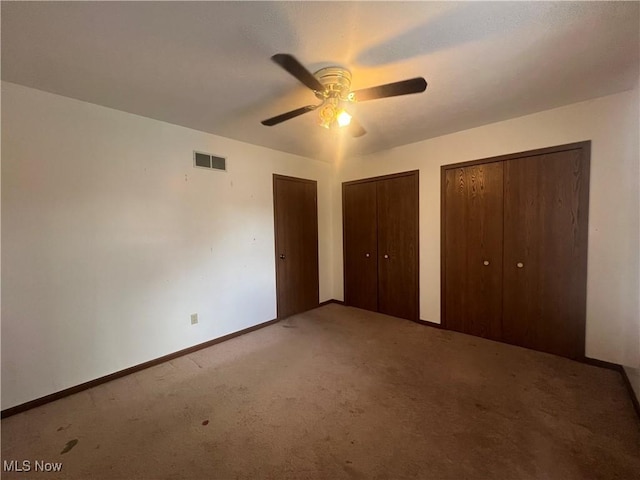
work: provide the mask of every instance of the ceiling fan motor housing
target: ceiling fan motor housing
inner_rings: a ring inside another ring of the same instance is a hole
[[[319,99],[324,100],[328,98],[334,98],[342,100],[350,100],[349,96],[351,84],[351,72],[345,68],[334,66],[321,69],[314,73],[314,75],[325,88],[325,91],[315,91],[315,94]]]

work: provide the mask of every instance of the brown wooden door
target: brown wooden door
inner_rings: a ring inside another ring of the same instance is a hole
[[[317,195],[317,185],[315,181],[273,175],[274,196],[275,247],[277,306],[277,317],[284,318],[317,307],[319,303],[318,244]]]
[[[376,182],[371,181],[361,183],[343,184],[343,224],[345,284],[345,301],[347,305],[374,311],[378,310],[377,228]]]
[[[445,171],[444,216],[444,260],[445,265],[443,315],[446,328],[469,334],[499,340],[502,336],[502,274],[503,224],[503,172],[502,161],[485,164],[454,168]]]
[[[504,276],[503,321],[505,341],[526,347],[573,358],[584,357],[585,328],[588,200],[588,160],[583,157],[582,148],[506,161],[504,167],[505,214],[504,219]]]
[[[408,175],[404,175],[377,181],[378,257],[378,308],[380,312],[402,318],[417,320],[419,316],[418,277],[418,172],[412,172]]]

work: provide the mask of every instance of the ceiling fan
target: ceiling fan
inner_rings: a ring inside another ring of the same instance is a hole
[[[351,83],[351,74],[349,70],[338,66],[332,66],[323,68],[312,74],[294,57],[288,54],[275,54],[271,59],[303,84],[312,90],[321,103],[317,105],[308,105],[273,117],[260,122],[266,126],[273,126],[319,108],[319,124],[325,128],[342,127],[348,127],[351,134],[355,137],[363,136],[367,131],[346,111],[345,106],[351,103],[376,99],[425,92],[427,85],[425,78],[419,77],[354,91],[350,91]]]

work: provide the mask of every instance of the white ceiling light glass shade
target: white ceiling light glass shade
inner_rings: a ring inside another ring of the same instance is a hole
[[[320,126],[326,128],[330,128],[335,121],[337,113],[337,109],[333,102],[329,101],[325,101],[325,102],[319,109],[318,118]]]
[[[338,114],[336,118],[337,122],[340,127],[345,127],[349,125],[351,121],[352,116],[347,112],[345,110],[341,110]]]
[[[325,128],[341,127],[345,127],[350,124],[352,117],[348,112],[339,106],[339,100],[336,98],[327,98],[324,102],[318,109],[318,121],[319,125]]]

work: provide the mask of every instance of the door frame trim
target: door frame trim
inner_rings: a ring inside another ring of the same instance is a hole
[[[280,312],[279,292],[278,265],[279,254],[278,249],[278,216],[276,189],[276,181],[281,180],[290,181],[300,183],[315,185],[315,215],[316,219],[315,223],[316,231],[316,257],[318,265],[318,275],[316,293],[318,300],[318,304],[313,308],[319,307],[319,270],[320,266],[319,261],[319,235],[318,212],[318,204],[317,200],[318,196],[317,180],[308,179],[272,173],[272,180],[273,209],[274,219],[274,267],[276,290],[276,320],[282,319]]]
[[[459,162],[450,164],[441,165],[441,172],[450,169],[476,165],[490,163],[499,162],[521,158],[557,153],[570,150],[582,149],[588,153],[590,152],[591,140],[588,140],[567,144],[531,150],[518,152],[468,161]]]
[[[345,187],[352,185],[404,177],[414,177],[416,182],[416,192],[417,196],[415,226],[415,233],[417,241],[416,246],[416,280],[416,318],[411,320],[419,321],[420,317],[420,223],[420,194],[419,169],[408,171],[367,178],[348,181],[342,183],[342,214],[343,266],[343,298],[346,303],[346,255],[345,220]]]
[[[406,176],[419,175],[419,170],[414,170],[385,175],[354,180],[348,181],[342,183],[343,188],[350,185],[376,181],[392,179]]]
[[[441,181],[440,185],[441,195],[441,217],[440,221],[441,243],[440,247],[441,253],[441,285],[440,289],[441,319],[441,324],[443,328],[449,330],[446,320],[445,290],[446,284],[445,257],[446,235],[445,221],[446,209],[446,171],[452,169],[497,162],[502,162],[515,159],[529,157],[538,156],[567,151],[580,149],[582,158],[586,165],[587,185],[586,204],[583,208],[589,209],[589,185],[591,144],[591,140],[584,141],[537,149],[502,155],[475,160],[442,165],[441,168]],[[585,330],[586,328],[586,317],[585,319]]]

